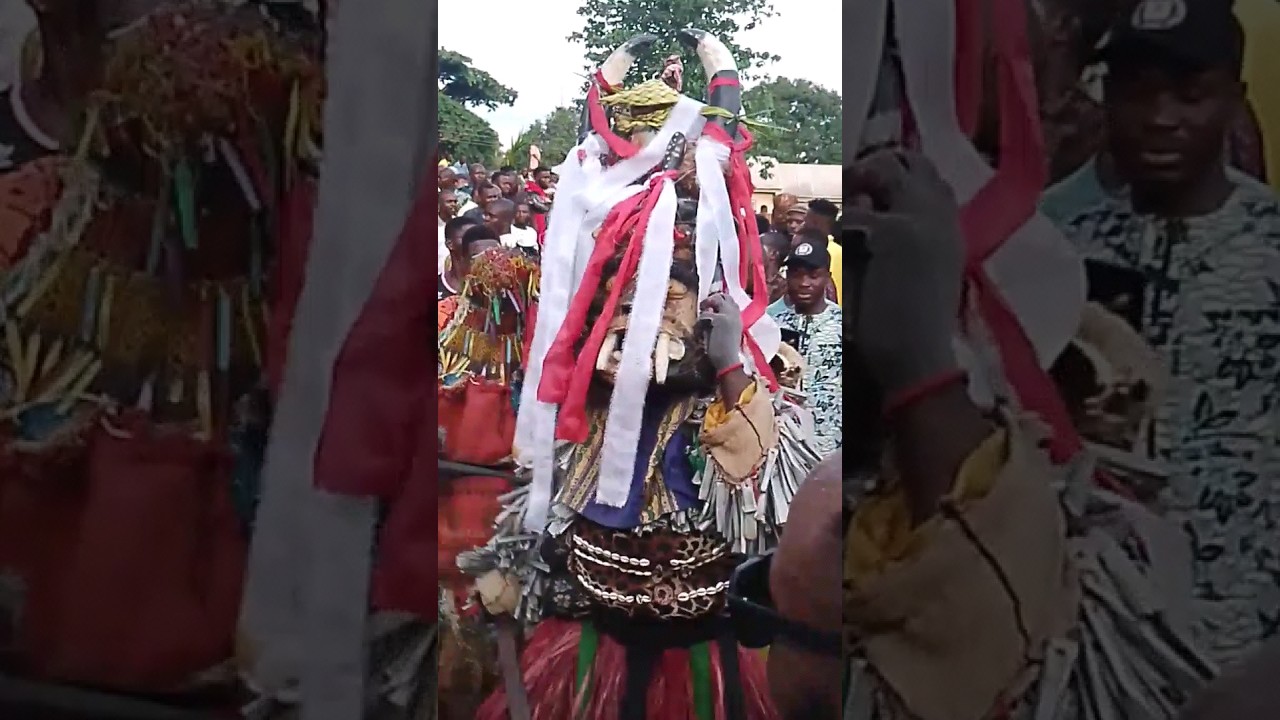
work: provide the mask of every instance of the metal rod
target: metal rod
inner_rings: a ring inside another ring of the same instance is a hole
[[[453,476],[460,475],[480,475],[503,478],[515,481],[522,481],[521,477],[510,471],[490,467],[440,460],[437,465],[442,473]]]

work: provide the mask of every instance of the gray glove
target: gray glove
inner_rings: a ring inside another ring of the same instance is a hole
[[[710,327],[706,335],[706,353],[716,371],[720,372],[741,362],[740,355],[743,333],[741,311],[736,304],[726,293],[713,293],[701,304],[699,322]]]
[[[927,159],[919,154],[899,150],[876,152],[846,170],[843,230],[847,255],[855,265],[852,341],[890,401],[958,368],[952,341],[958,324],[965,258],[957,205],[951,190]]]

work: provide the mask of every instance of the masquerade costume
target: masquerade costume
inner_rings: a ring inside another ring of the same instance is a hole
[[[1083,295],[1081,262],[1033,209],[1043,170],[1021,1],[995,1],[990,9],[1001,109],[1000,164],[989,168],[966,137],[976,124],[985,44],[983,3],[969,0],[881,1],[858,5],[854,26],[867,34],[846,45],[854,84],[846,134],[871,143],[916,145],[931,159],[957,195],[970,259],[958,357],[970,373],[970,392],[981,407],[1000,402],[1037,418],[1033,422],[1004,412],[1000,427],[964,461],[938,515],[916,526],[891,471],[846,487],[849,512],[844,572],[846,649],[849,660],[845,715],[846,720],[1125,717],[1167,718],[1216,671],[1193,644],[1170,577],[1186,573],[1176,531],[1130,500],[1098,487],[1093,454],[1084,450],[1065,405],[1044,371],[1078,332]],[[954,75],[928,69],[955,66]]]
[[[289,259],[309,235],[320,84],[313,36],[286,28],[258,8],[199,2],[167,7],[115,34],[108,45],[102,83],[89,97],[75,154],[9,174],[3,183],[33,183],[3,194],[6,219],[18,213],[25,221],[1,226],[10,253],[0,286],[0,330],[6,340],[0,370],[0,572],[13,572],[27,592],[18,650],[37,672],[57,678],[134,691],[171,691],[232,656],[248,532],[252,524],[270,404],[263,382],[289,331],[270,314],[288,304]]]
[[[511,460],[522,368],[532,327],[539,274],[537,265],[521,252],[494,248],[473,259],[461,294],[440,302],[454,307],[439,334],[439,370],[438,413],[441,437],[441,459],[478,466],[499,466]],[[478,607],[468,599],[471,583],[457,567],[458,553],[483,546],[491,536],[495,520],[502,507],[501,497],[513,489],[510,481],[501,477],[466,475],[448,478],[439,490],[438,528],[426,528],[438,537],[436,566],[440,569],[441,660],[439,664],[441,705],[455,697],[483,699],[494,686],[485,657],[491,654],[485,629],[476,622]],[[402,509],[407,503],[397,503],[395,513],[405,513],[405,530],[421,526],[416,519],[424,508]],[[383,607],[392,599],[378,590],[379,580],[375,578],[375,597],[384,597]],[[397,520],[393,513],[387,532],[389,537]],[[411,548],[417,553],[423,544],[414,543]]]
[[[533,476],[499,519],[499,534],[485,549],[461,555],[458,563],[478,580],[475,588],[488,611],[534,625],[518,667],[503,667],[507,687],[490,698],[476,717],[495,720],[525,704],[533,718],[774,718],[758,655],[741,649],[722,611],[735,557],[773,547],[791,498],[818,458],[804,437],[798,412],[781,393],[768,363],[779,350],[779,328],[763,313],[768,300],[744,154],[751,136],[738,120],[740,92],[736,67],[723,43],[699,30],[685,30],[680,40],[698,53],[710,79],[707,106],[679,94],[681,66],[669,57],[661,77],[624,90],[620,84],[636,55],[657,39],[638,35],[601,64],[590,90],[579,144],[557,170],[561,179],[547,229],[538,320],[517,421],[516,446]],[[794,378],[792,353],[781,365]],[[721,397],[729,386],[738,397]]]

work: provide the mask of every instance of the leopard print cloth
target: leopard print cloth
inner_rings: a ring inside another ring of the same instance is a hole
[[[638,530],[620,531],[579,519],[561,538],[558,550],[564,572],[559,582],[553,580],[550,601],[561,614],[579,614],[588,610],[605,610],[628,618],[664,620],[705,618],[723,611],[730,577],[738,561],[723,540],[711,534],[678,531],[667,523],[657,523]]]

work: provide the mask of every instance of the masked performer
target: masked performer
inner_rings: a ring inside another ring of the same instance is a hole
[[[28,248],[4,277],[0,387],[0,567],[16,576],[26,593],[17,651],[42,675],[136,691],[170,691],[231,657],[248,528],[252,516],[268,411],[263,372],[279,344],[266,313],[268,294],[278,289],[268,265],[283,246],[309,234],[310,188],[320,81],[310,34],[297,35],[254,7],[198,3],[168,6],[112,35],[97,88],[85,98],[78,141],[59,175],[56,202],[30,217],[41,219]]]
[[[852,343],[888,400],[889,428],[895,428],[895,464],[846,463],[845,629],[850,666],[844,717],[858,719],[1168,717],[1215,672],[1172,609],[1158,519],[1138,505],[1098,486],[1092,455],[1083,446],[1043,367],[1055,359],[1080,326],[1082,268],[1043,219],[1033,215],[1037,174],[1043,173],[1033,94],[1027,87],[1025,30],[1020,2],[992,4],[992,36],[983,37],[981,2],[874,2],[859,23],[875,46],[858,75],[857,118],[892,116],[871,99],[898,96],[908,105],[911,132],[897,131],[897,145],[918,143],[924,153],[884,150],[856,164],[845,184],[855,207],[870,197],[875,211],[851,210],[846,243],[865,243],[868,260]],[[998,168],[985,167],[959,125],[984,89],[968,62],[995,55],[1003,132]],[[900,64],[880,62],[886,24],[893,28]],[[927,70],[957,62],[961,98],[957,104],[951,75]],[[899,86],[900,92],[874,92],[875,84]],[[955,58],[937,52],[955,46]]]
[[[461,293],[449,299],[457,303],[439,337],[440,388],[438,398],[442,459],[479,466],[501,465],[511,459],[515,429],[515,411],[539,278],[537,265],[520,251],[492,247],[473,258]],[[500,497],[513,489],[509,481],[501,477],[464,476],[450,478],[439,491],[437,564],[441,587],[440,707],[442,717],[474,717],[475,706],[494,688],[487,630],[475,621],[479,608],[467,598],[471,584],[457,568],[458,553],[480,547],[488,541],[501,506]],[[391,522],[402,509],[397,504]]]
[[[726,587],[738,555],[758,552],[775,544],[791,497],[817,458],[779,392],[769,362],[778,350],[780,332],[763,313],[767,298],[744,152],[751,138],[735,117],[740,109],[738,74],[726,47],[703,31],[685,30],[680,40],[697,50],[710,79],[707,107],[679,94],[680,70],[670,58],[662,77],[624,90],[620,84],[636,54],[657,39],[640,35],[617,50],[596,72],[584,115],[583,139],[558,170],[561,179],[544,249],[539,318],[517,424],[516,445],[532,468],[532,483],[503,518],[499,536],[486,549],[461,557],[487,610],[536,624],[518,666],[504,663],[505,688],[487,701],[476,717],[493,719],[530,714],[534,718],[774,718],[757,654],[742,650],[723,616]]]

